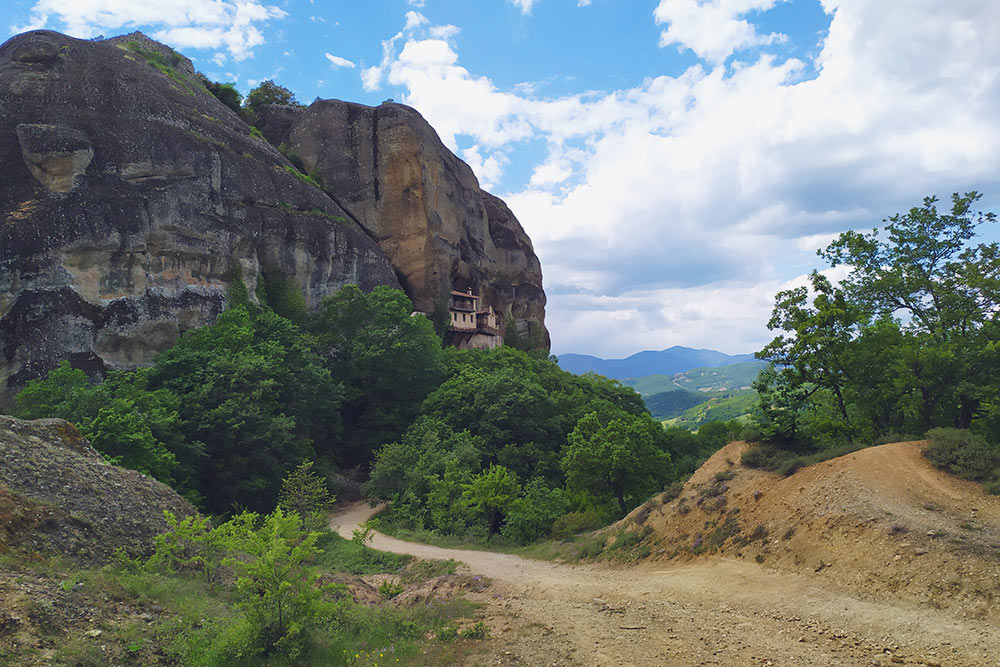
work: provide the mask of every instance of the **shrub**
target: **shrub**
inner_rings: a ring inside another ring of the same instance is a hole
[[[947,428],[936,428],[927,432],[926,436],[932,443],[925,451],[925,456],[936,466],[963,478],[978,481],[987,481],[996,477],[1000,471],[1000,448],[990,445],[985,439],[966,430]]]
[[[655,506],[653,501],[647,501],[636,514],[634,518],[635,523],[640,526],[645,524]]]
[[[472,626],[463,630],[459,631],[458,636],[463,639],[471,639],[476,640],[485,638],[488,634],[488,629],[482,621],[478,621]]]
[[[684,487],[684,481],[676,481],[665,488],[662,498],[664,503],[672,501],[680,496]]]
[[[741,458],[741,464],[747,467],[772,471],[778,466],[777,460],[781,458],[782,452],[772,445],[764,444],[756,444],[745,451]]]
[[[381,596],[386,599],[393,599],[403,592],[404,588],[401,584],[389,579],[382,581],[378,589]]]
[[[637,532],[629,531],[623,528],[618,531],[614,540],[609,548],[611,550],[623,550],[630,549],[638,544],[644,539],[644,535]]]
[[[600,527],[605,523],[603,519],[594,509],[581,512],[570,512],[557,519],[552,525],[551,536],[555,539],[566,539],[571,536],[579,533],[594,530]]]
[[[576,556],[580,559],[596,558],[604,549],[605,541],[603,537],[598,536],[593,538],[588,539],[581,544]]]
[[[316,568],[306,566],[319,552],[316,543],[320,533],[304,533],[300,519],[296,513],[285,515],[280,508],[264,518],[261,528],[253,529],[248,521],[236,524],[226,537],[232,555],[223,560],[223,565],[232,569],[236,577],[236,606],[245,613],[254,648],[265,654],[282,653],[295,660],[314,628],[332,615],[332,606],[323,599],[323,591],[330,588],[317,585],[319,574]]]

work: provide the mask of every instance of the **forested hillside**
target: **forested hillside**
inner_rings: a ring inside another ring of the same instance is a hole
[[[768,365],[764,362],[754,360],[714,367],[696,368],[670,375],[659,374],[625,379],[621,382],[638,390],[654,419],[689,428],[697,428],[699,424],[711,421],[726,421],[748,415],[756,403],[755,394],[752,386],[762,369]]]

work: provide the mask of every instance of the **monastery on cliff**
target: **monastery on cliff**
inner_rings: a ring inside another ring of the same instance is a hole
[[[451,290],[449,302],[449,322],[450,344],[461,349],[474,348],[492,349],[502,345],[503,338],[499,327],[497,314],[492,306],[481,308],[481,298],[469,289],[465,292]]]

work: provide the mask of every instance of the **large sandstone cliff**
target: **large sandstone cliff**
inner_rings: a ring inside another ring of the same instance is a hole
[[[284,144],[301,158],[307,170],[320,178],[337,200],[377,241],[396,268],[401,281],[418,309],[429,314],[446,309],[449,291],[472,289],[499,312],[503,320],[514,319],[520,337],[548,348],[548,335],[543,323],[545,302],[540,265],[527,235],[504,202],[481,189],[472,169],[445,147],[434,130],[413,108],[389,102],[373,107],[336,100],[318,100],[307,108],[277,107],[264,110],[258,126],[274,145]]]
[[[319,102],[304,110],[286,110],[271,108],[258,123],[291,144],[325,185],[321,188],[298,172],[276,147],[258,134],[199,84],[190,61],[139,34],[103,41],[82,41],[46,30],[16,36],[0,47],[0,313],[0,397],[66,359],[93,374],[144,364],[188,329],[210,323],[225,306],[231,280],[242,277],[253,300],[259,280],[281,279],[301,289],[310,308],[346,284],[403,286],[421,311],[439,311],[450,287],[482,291],[486,302],[516,320],[519,331],[547,345],[540,271],[528,237],[503,203],[480,190],[471,170],[447,150],[417,112],[397,104],[373,108],[339,102]]]

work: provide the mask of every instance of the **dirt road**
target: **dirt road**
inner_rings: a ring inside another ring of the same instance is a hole
[[[491,577],[496,584],[482,596],[492,636],[485,653],[473,658],[470,664],[553,665],[869,665],[916,664],[964,667],[1000,665],[1000,627],[933,609],[854,598],[800,575],[780,573],[747,563],[720,559],[664,568],[560,564],[489,552],[447,549],[402,541],[376,533],[372,547],[422,557],[463,561],[475,573]],[[331,524],[345,537],[374,511],[362,503],[332,517]]]

